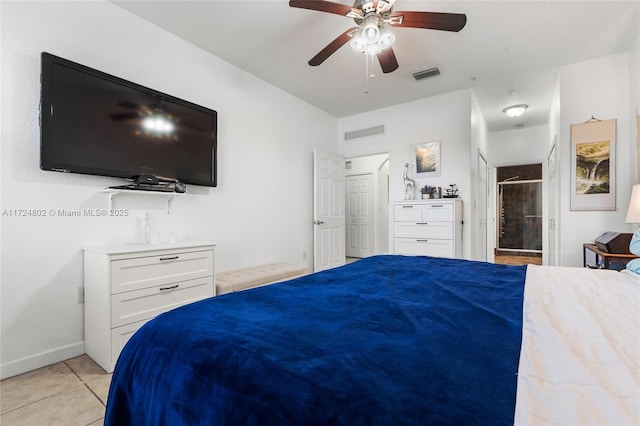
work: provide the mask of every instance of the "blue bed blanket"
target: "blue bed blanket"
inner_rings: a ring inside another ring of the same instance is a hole
[[[105,419],[105,425],[500,425],[513,424],[522,323],[523,295],[526,267],[437,258],[384,255],[363,259],[345,266],[277,284],[215,297],[170,311],[147,323],[131,338],[121,354],[112,378]]]

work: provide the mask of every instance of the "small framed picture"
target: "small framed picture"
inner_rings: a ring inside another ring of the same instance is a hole
[[[428,177],[437,177],[441,175],[441,156],[440,141],[433,141],[414,145],[412,146],[413,160],[416,176],[421,178]]]

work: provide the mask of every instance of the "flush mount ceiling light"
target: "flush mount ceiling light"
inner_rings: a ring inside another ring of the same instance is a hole
[[[513,118],[521,116],[525,111],[528,107],[528,105],[522,104],[518,104],[520,105],[515,105],[507,107],[503,109],[503,112],[510,117],[514,117]]]

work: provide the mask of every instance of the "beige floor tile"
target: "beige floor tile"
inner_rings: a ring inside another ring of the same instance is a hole
[[[104,424],[104,418],[102,418],[98,420],[97,421],[90,424],[87,426],[103,426]]]
[[[100,400],[102,404],[106,405],[108,397],[109,387],[110,389],[111,375],[107,376],[101,377],[91,379],[86,383],[89,387]]]
[[[109,375],[105,371],[92,360],[89,356],[85,354],[65,361],[65,362],[83,381],[85,378],[103,376]]]
[[[73,388],[83,384],[69,367],[62,362],[0,381],[0,414],[15,410],[30,404]]]
[[[83,355],[78,357],[65,361],[68,366],[78,375],[83,382],[87,384],[91,389],[100,399],[102,403],[106,405],[109,388],[111,380],[112,374],[106,372],[94,362],[91,358],[86,355]]]
[[[84,426],[99,420],[104,417],[104,406],[85,385],[80,383],[70,389],[2,415],[0,419],[3,425],[20,426],[47,425]]]

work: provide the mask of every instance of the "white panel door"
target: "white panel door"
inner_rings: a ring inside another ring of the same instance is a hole
[[[345,264],[345,209],[344,202],[345,198],[344,183],[344,162],[341,156],[320,151],[314,149],[314,271],[316,272]]]
[[[478,151],[478,185],[477,212],[478,224],[476,254],[476,259],[482,261],[487,261],[487,221],[488,199],[488,171],[487,162],[479,149]]]
[[[360,258],[372,256],[375,250],[375,233],[374,204],[375,196],[373,174],[364,174],[366,175],[348,176],[346,179],[346,255],[350,257],[356,257]]]

